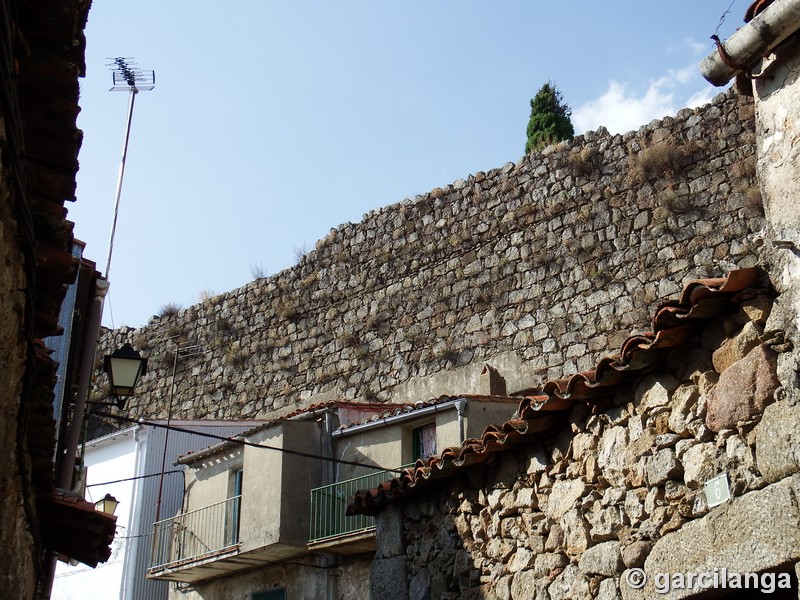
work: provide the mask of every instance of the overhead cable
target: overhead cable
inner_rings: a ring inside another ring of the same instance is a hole
[[[378,471],[401,472],[399,468],[390,468],[326,456],[251,442],[243,438],[223,436],[205,432],[201,432],[177,426],[164,424],[140,418],[136,419],[119,415],[105,413],[101,415],[95,414],[94,416],[130,423],[186,433],[218,440],[236,445],[247,446],[261,449],[277,451],[287,454],[346,465],[369,468]]]

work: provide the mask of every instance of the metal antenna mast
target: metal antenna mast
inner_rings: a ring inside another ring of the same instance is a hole
[[[116,193],[113,220],[110,237],[106,266],[104,274],[108,282],[119,206],[132,119],[135,98],[138,92],[152,90],[155,86],[155,75],[153,70],[140,70],[131,58],[117,57],[108,65],[112,70],[113,87],[109,91],[130,91],[130,96],[126,127]]]

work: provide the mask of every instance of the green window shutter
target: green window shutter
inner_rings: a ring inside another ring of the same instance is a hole
[[[421,458],[421,433],[419,428],[412,429],[412,461],[416,462],[417,460]]]

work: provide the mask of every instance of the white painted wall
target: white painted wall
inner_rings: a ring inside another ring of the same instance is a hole
[[[51,599],[56,600],[115,600],[119,598],[123,577],[123,566],[130,539],[128,535],[134,489],[134,480],[114,483],[104,483],[134,477],[136,464],[134,427],[100,439],[87,445],[86,457],[87,477],[86,499],[93,503],[109,493],[120,501],[117,511],[116,535],[112,547],[112,555],[106,563],[101,563],[94,569],[82,564],[74,566],[58,561]]]
[[[800,120],[798,116],[798,104],[800,100],[800,41],[796,40],[785,45],[762,61],[762,69],[769,76],[755,80],[756,114],[758,154],[758,175],[761,185],[768,227],[776,242],[791,242],[796,249],[800,244],[800,227],[798,223],[798,209],[797,198],[800,191],[800,179],[797,174],[800,163]]]
[[[94,502],[109,493],[119,500],[117,530],[109,561],[93,569],[84,565],[74,566],[58,563],[51,597],[55,600],[117,599],[128,600],[162,600],[168,596],[168,583],[145,579],[145,571],[150,562],[153,524],[158,504],[159,474],[163,465],[165,469],[159,519],[175,516],[183,503],[184,475],[168,473],[180,469],[173,464],[177,456],[218,443],[216,439],[190,433],[143,426],[137,426],[88,443],[86,448],[87,480],[87,499]],[[204,432],[222,436],[236,435],[260,423],[253,421],[232,421],[176,420],[171,424],[200,433]],[[138,479],[101,485],[94,485],[133,477]]]

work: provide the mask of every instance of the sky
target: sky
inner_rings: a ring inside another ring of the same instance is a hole
[[[87,26],[86,77],[81,80],[79,127],[84,131],[76,203],[67,205],[77,238],[87,243],[84,255],[105,270],[130,94],[112,90],[111,59],[126,56],[142,70],[155,70],[156,88],[136,95],[109,278],[111,284],[103,321],[107,327],[142,326],[167,303],[187,306],[247,284],[257,272],[272,275],[296,263],[296,256],[343,223],[361,221],[365,213],[523,158],[530,100],[544,83],[553,81],[570,107],[576,134],[602,127],[621,134],[686,107],[700,106],[724,90],[705,83],[695,65],[714,49],[709,36],[729,37],[741,23],[750,0],[673,0],[664,3],[627,0],[548,2],[516,0],[444,2],[409,0],[405,2],[232,0],[226,3],[203,0],[93,0]]]

